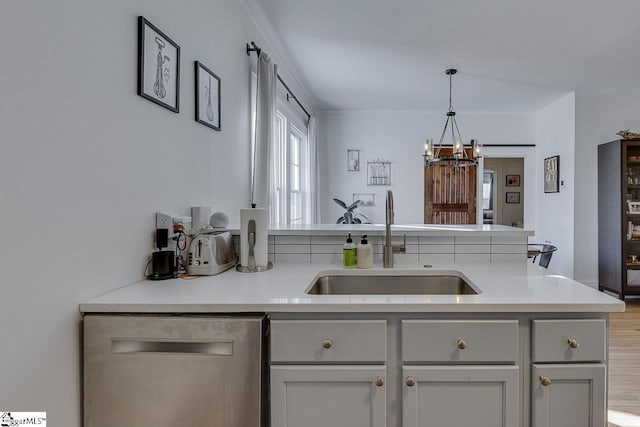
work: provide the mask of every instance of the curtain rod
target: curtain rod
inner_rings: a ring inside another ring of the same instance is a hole
[[[285,88],[287,92],[287,101],[293,99],[299,106],[304,112],[310,121],[311,116],[310,114],[297,98],[293,92],[284,81],[277,73],[277,77],[280,82]],[[251,43],[246,43],[246,52],[249,57],[252,52],[256,52],[259,58],[261,54],[262,50],[254,41],[249,42]]]

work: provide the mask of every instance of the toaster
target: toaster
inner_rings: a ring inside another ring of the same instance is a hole
[[[213,275],[218,274],[236,265],[237,259],[233,238],[230,232],[225,231],[223,232],[216,232],[209,234],[199,234],[191,241],[188,252],[187,259],[187,273],[190,275]]]

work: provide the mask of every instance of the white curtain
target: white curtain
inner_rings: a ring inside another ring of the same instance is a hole
[[[310,219],[312,224],[321,223],[320,212],[320,175],[319,158],[317,138],[317,121],[315,117],[310,117],[308,125],[308,139],[310,162],[310,184],[309,188],[310,198],[309,203],[311,215]]]
[[[262,52],[258,58],[257,69],[256,128],[254,146],[254,153],[251,189],[251,202],[262,208],[269,208],[270,195],[272,187],[272,172],[271,167],[275,135],[276,98],[277,76],[277,65],[272,63],[270,57]]]

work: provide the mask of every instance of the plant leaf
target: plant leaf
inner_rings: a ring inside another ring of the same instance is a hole
[[[342,201],[336,198],[333,198],[334,201],[339,205],[345,209],[347,209],[347,205]]]
[[[353,217],[352,213],[347,211],[344,215],[345,223],[348,224],[353,224]]]
[[[356,209],[361,203],[361,200],[357,200],[354,202],[347,208],[346,209],[351,212],[352,211]]]

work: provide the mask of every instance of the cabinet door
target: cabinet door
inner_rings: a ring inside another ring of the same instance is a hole
[[[507,366],[419,366],[403,367],[403,427],[516,427],[520,425],[519,372],[518,366],[511,365]]]
[[[532,427],[597,427],[606,425],[606,366],[602,364],[552,364],[548,365],[534,364],[532,370],[531,392],[532,406]]]
[[[386,427],[386,367],[380,366],[271,366],[271,427]]]

